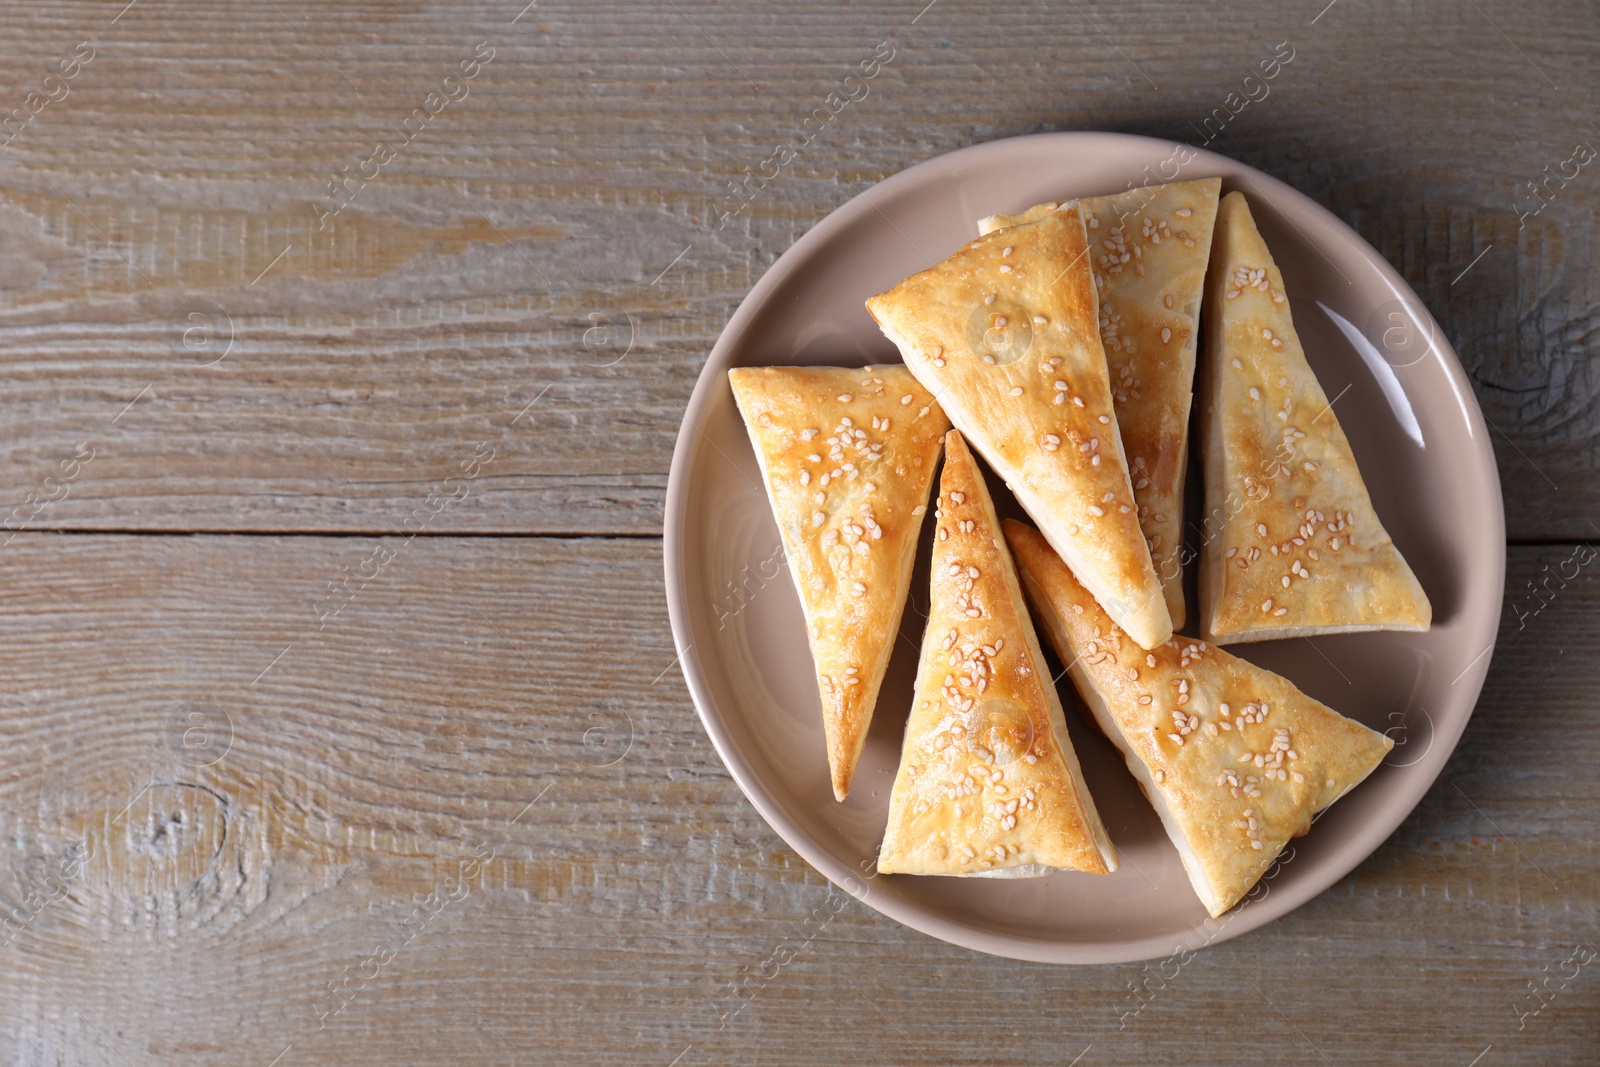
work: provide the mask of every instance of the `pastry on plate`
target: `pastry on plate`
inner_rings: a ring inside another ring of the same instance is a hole
[[[1245,896],[1290,838],[1308,830],[1313,817],[1370,775],[1394,742],[1305,695],[1286,679],[1197,639],[1178,636],[1152,651],[1136,646],[1101,609],[1035,529],[1009,520],[1004,531],[1038,617],[1100,728],[1117,745],[1178,850],[1193,887],[1212,916],[1221,915]]]
[[[1243,194],[1232,192],[1220,204],[1205,310],[1207,345],[1203,407],[1202,453],[1207,514],[1201,536],[1200,587],[1202,633],[1217,644],[1368,630],[1427,630],[1431,623],[1431,605],[1419,582],[1379,522],[1336,412],[1307,362],[1293,324],[1282,277],[1255,225]]]
[[[884,333],[897,344],[908,367],[938,399],[951,420],[1005,482],[1081,580],[1136,641],[1154,648],[1172,634],[1170,615],[1142,533],[1115,416],[1082,217],[1075,202],[1038,219],[979,238],[940,263],[866,303]]]
[[[1136,189],[1114,195],[1083,198],[1080,203],[1091,251],[1089,258],[1098,295],[1099,327],[1108,367],[1116,420],[1127,461],[1139,519],[1175,630],[1183,626],[1187,617],[1183,588],[1183,497],[1189,447],[1188,430],[1193,391],[1200,308],[1221,182],[1214,177]],[[1031,221],[1062,206],[1050,201],[1017,215],[990,216],[979,221],[981,234]]]
[[[846,799],[897,635],[909,587],[917,543],[948,419],[934,399],[902,365],[859,368],[805,367],[740,368],[729,371],[730,383],[752,441],[803,609],[816,670],[832,785],[837,800]]]
[[[959,432],[947,436],[945,466],[940,482],[932,560],[930,610],[878,868],[879,872],[927,875],[1030,877],[1065,868],[1103,874],[1117,869],[1117,856],[1085,787],[1056,692],[1048,674],[984,480]]]

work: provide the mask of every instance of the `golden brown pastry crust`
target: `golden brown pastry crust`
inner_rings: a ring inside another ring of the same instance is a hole
[[[837,800],[846,799],[896,638],[909,586],[917,542],[948,420],[932,397],[902,365],[861,368],[801,367],[738,368],[728,376],[756,452],[804,612],[817,675],[832,784]]]
[[[1140,648],[1113,624],[1035,529],[1009,520],[1004,529],[1037,616],[1102,730],[1118,746],[1179,851],[1192,884],[1212,916],[1219,916],[1243,897],[1268,868],[1286,842],[1308,827],[1313,817],[1369,775],[1393,746],[1391,740],[1337,713],[1304,694],[1285,679],[1197,639],[1178,636],[1153,651]]]
[[[959,432],[947,436],[945,468],[940,482],[932,565],[930,612],[878,869],[885,874],[1036,876],[1058,867],[1105,874],[1117,868],[1117,857],[1084,784],[1055,689],[1045,671],[1042,655],[983,479]]]
[[[1206,300],[1207,346],[1203,419],[1206,504],[1200,572],[1201,631],[1216,644],[1364,630],[1426,630],[1431,623],[1431,602],[1379,521],[1339,420],[1306,360],[1292,322],[1282,277],[1256,228],[1244,195],[1234,191],[1221,201]]]
[[[976,240],[942,262],[866,302],[884,333],[898,345],[908,367],[940,401],[952,421],[988,461],[1086,585],[1139,642],[1155,646],[1171,635],[1171,619],[1141,531],[1114,411],[1083,222],[1075,203],[1035,220]]]
[[[1090,260],[1098,293],[1099,327],[1107,361],[1117,421],[1143,531],[1175,630],[1187,621],[1183,589],[1183,503],[1200,309],[1221,181],[1213,177],[1080,200],[1091,252]],[[979,221],[980,234],[1032,221],[1061,206],[1051,201],[1014,216],[990,216]]]

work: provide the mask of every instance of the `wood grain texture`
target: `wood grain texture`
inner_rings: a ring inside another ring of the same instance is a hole
[[[0,501],[22,502],[78,441],[105,443],[79,485],[34,520],[32,528],[385,531],[478,440],[494,440],[500,459],[469,500],[437,521],[440,531],[658,532],[670,448],[698,366],[748,286],[802,231],[870,183],[936,154],[990,138],[1051,129],[1101,128],[1201,141],[1205,119],[1282,40],[1295,51],[1265,98],[1234,116],[1209,144],[1304,189],[1352,224],[1404,272],[1462,355],[1496,431],[1513,538],[1592,537],[1600,446],[1595,420],[1593,224],[1600,198],[1594,165],[1545,186],[1543,209],[1526,189],[1596,139],[1583,79],[1600,57],[1600,29],[1581,3],[1467,9],[1438,0],[1398,5],[1209,5],[1203,15],[1176,1],[1110,5],[923,3],[673,4],[498,4],[184,5],[142,0],[113,24],[104,2],[10,7],[0,53],[0,114],[25,103],[54,65],[87,40],[95,57],[0,150],[0,395],[9,448],[0,457]],[[879,75],[727,226],[717,214],[741,203],[729,194],[885,39],[896,49]],[[495,53],[466,87],[321,229],[330,181],[356,171],[481,41]],[[541,392],[527,423],[507,423]]]
[[[1506,620],[1483,702],[1446,774],[1387,845],[1322,897],[1265,929],[1167,964],[1064,968],[985,958],[901,928],[831,889],[773,836],[737,791],[704,736],[675,669],[652,543],[629,539],[416,539],[322,631],[307,605],[327,573],[372,550],[366,538],[84,536],[25,535],[9,547],[0,650],[8,686],[0,795],[6,842],[0,896],[7,909],[0,1048],[9,1062],[190,1063],[282,1063],[497,1062],[671,1063],[776,1064],[831,1062],[1067,1063],[1092,1044],[1082,1063],[1317,1062],[1363,1063],[1467,1063],[1490,1043],[1506,1062],[1582,1063],[1600,1037],[1593,966],[1533,1001],[1525,984],[1559,972],[1577,945],[1600,947],[1594,892],[1600,732],[1589,710],[1600,667],[1600,582],[1563,547],[1514,550],[1509,594],[1564,571],[1578,576]],[[73,877],[51,873],[84,854]]]
[[[1600,1032],[1600,938],[1600,729],[1591,710],[1600,662],[1600,568],[1568,542],[1513,548],[1500,646],[1479,708],[1444,776],[1389,843],[1328,893],[1271,926],[1177,962],[1067,969],[981,957],[898,927],[831,888],[766,828],[714,755],[675,668],[659,574],[665,476],[685,399],[725,319],[768,265],[814,222],[873,182],[939,153],[997,137],[1054,129],[1113,129],[1191,141],[1256,61],[1287,40],[1296,58],[1210,145],[1300,187],[1349,222],[1401,270],[1462,356],[1494,432],[1513,540],[1595,539],[1600,492],[1594,337],[1600,170],[1548,180],[1579,142],[1600,146],[1588,81],[1600,55],[1600,27],[1585,4],[1284,3],[675,0],[627,4],[77,0],[0,8],[0,654],[0,1060],[18,1064],[592,1063],[597,1064],[1010,1063],[1592,1063]],[[885,39],[895,58],[733,221],[731,193]],[[483,41],[495,55],[334,217],[327,183],[359,168]],[[45,81],[83,42],[94,52],[64,83]]]

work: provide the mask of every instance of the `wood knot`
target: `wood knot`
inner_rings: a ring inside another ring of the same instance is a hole
[[[172,937],[219,919],[225,912],[247,912],[264,893],[264,849],[248,846],[240,812],[227,796],[208,787],[188,782],[153,783],[129,798],[86,819],[82,835],[88,857],[83,876],[83,890],[91,921],[113,932]]]

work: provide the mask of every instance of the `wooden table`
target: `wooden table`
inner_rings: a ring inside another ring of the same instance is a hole
[[[1594,1064],[1600,1039],[1600,716],[1600,588],[1586,543],[1600,540],[1596,234],[1600,164],[1574,165],[1575,145],[1600,146],[1600,24],[1586,3],[1283,3],[676,0],[619,5],[546,0],[464,4],[78,0],[5,6],[0,37],[0,500],[5,502],[0,904],[0,1057],[17,1064],[761,1063],[1161,1064]],[[804,230],[864,186],[933,155],[992,138],[1052,129],[1115,129],[1199,142],[1267,170],[1328,205],[1390,258],[1427,302],[1465,362],[1495,433],[1511,541],[1505,620],[1486,690],[1464,740],[1438,784],[1388,844],[1336,887],[1285,919],[1174,966],[1047,967],[978,956],[900,927],[833,890],[770,832],[735,787],[703,734],[673,659],[659,559],[666,472],[684,401],[722,324],[757,277]],[[887,40],[893,59],[729,225],[730,191]],[[1262,100],[1203,124],[1282,41],[1294,54]]]

